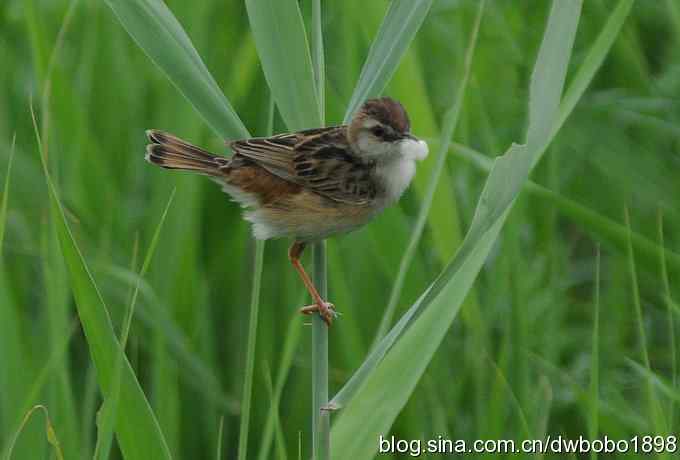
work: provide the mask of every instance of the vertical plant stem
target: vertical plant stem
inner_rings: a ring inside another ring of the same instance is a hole
[[[323,409],[328,403],[328,371],[329,367],[328,354],[328,328],[319,315],[314,315],[312,322],[312,363],[313,411],[312,422],[313,456],[314,460],[326,460],[330,458],[330,415],[328,411]],[[325,125],[325,106],[324,101],[325,71],[322,24],[322,13],[320,0],[312,0],[312,65],[314,73],[321,122]],[[326,242],[322,241],[313,245],[313,280],[322,298],[327,299],[327,269]]]
[[[312,366],[313,408],[312,426],[313,430],[313,446],[314,460],[327,460],[330,456],[330,416],[329,411],[321,409],[328,403],[328,328],[319,315],[314,315],[312,322]],[[314,270],[313,274],[314,282],[321,296],[325,299],[327,295],[326,245],[325,241],[314,244],[313,251]]]
[[[591,363],[589,397],[588,429],[590,439],[596,439],[599,433],[599,334],[600,288],[601,258],[600,248],[598,244],[596,251],[595,276],[595,290],[593,328],[591,340]],[[597,460],[598,454],[593,450],[590,454],[590,460]]]
[[[257,239],[255,247],[252,290],[249,322],[248,337],[243,393],[241,407],[241,415],[238,454],[238,460],[245,460],[247,453],[248,435],[254,364],[255,356],[257,325],[259,305],[261,277],[263,261],[264,248],[265,242]]]
[[[672,309],[672,299],[667,265],[666,262],[663,223],[663,213],[660,207],[657,213],[658,234],[659,238],[661,274],[664,290],[664,296],[667,309],[667,315],[668,333],[670,342],[671,358],[671,366],[672,382],[673,388],[677,388],[678,382],[676,340],[675,334],[674,315]],[[669,407],[668,426],[673,428],[675,420],[675,416],[676,402],[672,400],[668,400]]]
[[[312,66],[314,70],[315,82],[318,98],[320,118],[325,124],[325,70],[322,27],[322,16],[320,0],[314,0],[312,4]]]

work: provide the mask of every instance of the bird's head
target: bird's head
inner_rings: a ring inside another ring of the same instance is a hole
[[[353,118],[348,128],[348,141],[357,154],[366,159],[378,162],[387,162],[398,159],[403,160],[422,160],[427,156],[428,150],[427,144],[410,134],[410,122],[407,112],[399,102],[389,97],[380,98],[367,100]]]

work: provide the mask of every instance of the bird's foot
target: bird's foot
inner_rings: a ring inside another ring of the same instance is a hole
[[[335,309],[334,305],[328,302],[322,301],[322,302],[315,304],[310,305],[303,307],[298,311],[303,314],[310,315],[316,312],[318,312],[324,322],[330,327],[334,318],[336,318],[339,314]]]

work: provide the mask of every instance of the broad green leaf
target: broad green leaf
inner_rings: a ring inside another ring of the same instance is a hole
[[[164,2],[157,0],[106,0],[122,25],[136,42],[166,75],[194,107],[217,134],[226,139],[250,137],[247,130],[199,56],[190,39]]]
[[[393,0],[372,44],[351,99],[345,114],[345,122],[348,122],[354,113],[366,99],[380,95],[396,70],[402,57],[408,48],[426,16],[432,4],[432,0]]]
[[[466,238],[452,261],[424,296],[420,314],[388,352],[348,404],[333,427],[334,444],[343,448],[333,452],[333,458],[372,458],[377,448],[376,438],[387,433],[394,420],[407,401],[451,324],[491,249],[533,165],[545,150],[558,109],[581,7],[581,1],[554,1],[530,84],[529,123],[526,145],[512,145],[506,154],[497,159],[486,183]],[[360,422],[362,430],[355,430]]]
[[[301,13],[296,0],[246,0],[246,5],[253,35],[266,79],[282,118],[290,130],[298,130],[322,126],[322,116],[320,111],[311,56]]]
[[[60,246],[69,274],[69,280],[75,300],[78,313],[96,369],[100,388],[105,398],[110,396],[113,382],[115,365],[120,352],[120,345],[117,339],[104,301],[70,230],[55,186],[48,171],[36,122],[34,117],[34,125],[48,190],[51,214],[55,224]],[[121,375],[119,401],[119,414],[116,425],[116,432],[121,450],[127,460],[158,459],[168,459],[172,457],[154,414],[127,359],[124,359]]]

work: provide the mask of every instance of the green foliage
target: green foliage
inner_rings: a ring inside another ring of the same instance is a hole
[[[210,180],[153,169],[143,161],[145,128],[163,128],[224,155],[223,139],[343,122],[365,98],[384,93],[402,101],[410,113],[414,134],[427,138],[433,154],[419,167],[414,185],[399,203],[362,230],[327,242],[327,251],[309,251],[304,266],[327,259],[328,297],[342,314],[328,333],[327,389],[339,411],[330,413],[332,457],[372,458],[380,434],[406,439],[520,439],[550,435],[626,438],[634,435],[678,433],[677,280],[680,270],[677,94],[680,89],[680,14],[676,2],[587,1],[576,16],[577,2],[524,2],[486,2],[473,58],[466,64],[479,1],[214,1],[144,0],[93,2],[8,0],[0,10],[0,59],[11,72],[0,72],[0,444],[3,458],[92,458],[97,444],[107,458],[212,458],[236,458],[239,451],[249,458],[311,458],[313,408],[322,394],[310,384],[324,367],[312,366],[312,328],[296,312],[307,297],[286,256],[287,240],[255,245],[238,210]],[[34,99],[42,142],[36,141],[29,106]],[[47,436],[43,418],[29,416],[37,407],[50,409]],[[493,160],[526,132],[526,143]]]

